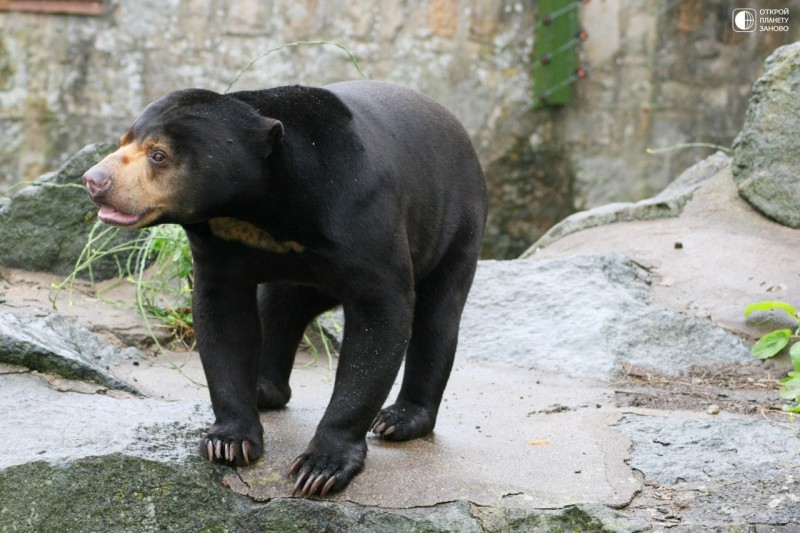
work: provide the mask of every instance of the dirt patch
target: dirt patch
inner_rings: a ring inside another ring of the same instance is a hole
[[[767,410],[780,409],[784,402],[778,397],[779,379],[784,373],[766,365],[732,365],[716,368],[693,368],[681,376],[663,376],[630,366],[624,368],[625,375],[613,382],[615,404],[619,407],[631,407],[670,410],[680,409],[684,410],[705,411],[714,414],[720,410],[736,413],[751,414]]]

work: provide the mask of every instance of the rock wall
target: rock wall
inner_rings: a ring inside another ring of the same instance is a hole
[[[535,0],[326,0],[231,0],[106,0],[106,13],[101,17],[0,13],[0,188],[54,168],[85,144],[116,139],[147,103],[170,90],[194,85],[222,92],[253,59],[286,43],[304,40],[337,41],[353,52],[367,77],[393,80],[423,90],[445,104],[464,122],[475,143],[489,179],[493,198],[485,255],[508,257],[520,253],[548,228],[574,210],[613,201],[637,200],[662,189],[677,172],[706,154],[693,149],[650,157],[644,149],[698,140],[729,145],[741,125],[750,88],[770,50],[797,37],[800,24],[791,24],[789,33],[738,34],[730,30],[730,11],[739,5],[727,0],[700,0],[632,2],[593,0],[581,8],[581,23],[590,35],[581,57],[591,76],[576,86],[572,103],[562,109],[533,111],[532,62],[536,20]],[[346,54],[334,45],[305,45],[282,49],[258,61],[234,83],[233,90],[292,83],[321,84],[359,76]],[[764,0],[758,7],[787,7],[800,17],[800,0]]]

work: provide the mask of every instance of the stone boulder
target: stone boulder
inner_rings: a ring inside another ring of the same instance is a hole
[[[750,204],[767,216],[780,223],[795,228],[800,228],[800,188],[797,183],[800,170],[800,88],[800,42],[777,49],[765,62],[764,74],[755,82],[743,129],[734,141],[733,173],[740,193]]]
[[[619,252],[562,257],[546,260],[484,261],[480,263],[462,320],[458,356],[480,361],[491,360],[561,372],[574,376],[612,378],[631,365],[666,375],[676,375],[693,366],[731,365],[749,362],[748,351],[741,339],[706,320],[651,306],[652,275]]]
[[[135,388],[121,380],[109,370],[110,366],[132,361],[143,356],[136,348],[130,347],[122,350],[92,333],[87,329],[56,313],[43,317],[17,315],[10,312],[0,311],[0,363],[22,366],[41,372],[53,373],[68,379],[89,381],[104,387],[138,393]]]
[[[115,149],[117,145],[106,143],[99,143],[86,146],[65,163],[58,171],[46,174],[10,197],[0,198],[0,267],[17,268],[35,271],[46,271],[65,276],[72,271],[86,244],[88,236],[96,220],[96,207],[89,201],[81,183],[81,178],[85,171]],[[91,274],[95,280],[107,279],[118,273],[117,262],[109,258],[95,262],[92,266]],[[122,243],[136,237],[137,233],[121,232],[111,245]],[[84,271],[82,277],[88,276],[90,271]]]

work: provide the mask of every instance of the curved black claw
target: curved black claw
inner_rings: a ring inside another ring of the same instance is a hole
[[[246,439],[238,439],[224,438],[210,434],[206,434],[201,440],[199,450],[201,456],[213,462],[217,462],[233,466],[245,466],[255,462],[262,454],[262,447],[260,443],[254,443]]]
[[[353,477],[361,470],[366,452],[366,446],[363,442],[362,445],[350,447],[342,453],[326,454],[307,452],[299,456],[294,462],[287,473],[287,478],[296,475],[296,480],[291,493],[291,497],[304,497],[311,496],[319,491],[319,496],[324,497],[330,492],[336,492],[345,488]]]
[[[376,435],[387,440],[402,441],[422,437],[428,434],[433,430],[436,419],[436,414],[419,405],[399,402],[380,411],[373,421],[370,430]]]

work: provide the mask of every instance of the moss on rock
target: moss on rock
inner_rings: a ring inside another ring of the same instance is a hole
[[[0,531],[138,531],[233,531],[237,514],[249,504],[248,499],[237,496],[220,485],[221,471],[199,459],[180,464],[162,463],[115,454],[104,457],[93,457],[77,461],[67,466],[56,466],[43,462],[29,463],[0,472]]]

